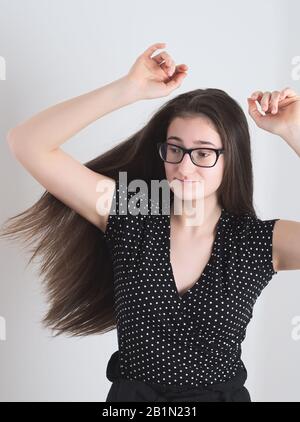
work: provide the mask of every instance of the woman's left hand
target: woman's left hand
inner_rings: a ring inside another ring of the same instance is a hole
[[[300,133],[300,96],[289,87],[279,91],[267,92],[256,91],[247,99],[249,108],[248,110],[250,115],[253,119],[258,127],[274,134],[278,135],[284,139],[287,139],[296,133]],[[256,101],[259,102],[262,109],[266,114],[264,115],[258,110]]]

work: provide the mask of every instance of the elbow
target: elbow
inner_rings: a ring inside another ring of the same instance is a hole
[[[6,140],[9,147],[12,152],[13,152],[13,148],[14,148],[13,144],[14,144],[16,138],[15,137],[15,132],[14,128],[13,128],[9,130],[6,135]]]
[[[14,127],[7,132],[6,136],[6,140],[10,150],[12,154],[16,157],[17,146],[20,145],[20,140],[22,137],[17,132],[17,128]]]
[[[12,128],[7,132],[6,137],[7,143],[10,145],[14,143],[17,137],[17,128],[15,127],[13,128]]]
[[[6,140],[9,145],[11,144],[13,137],[14,128],[13,128],[9,130],[6,135]]]

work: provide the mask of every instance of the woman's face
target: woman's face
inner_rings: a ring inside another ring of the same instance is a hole
[[[224,154],[220,155],[217,162],[213,167],[207,168],[196,166],[191,160],[189,155],[185,154],[181,162],[177,164],[164,162],[166,177],[171,189],[177,197],[183,200],[188,200],[200,198],[203,199],[215,194],[222,181],[224,166]],[[182,146],[186,148],[214,148],[219,149],[223,148],[222,140],[209,119],[205,116],[198,116],[191,118],[182,118],[177,117],[173,119],[168,128],[166,141],[178,146]],[[193,182],[182,182],[183,178]],[[174,139],[169,139],[176,136],[182,140]],[[198,140],[204,141],[200,144],[196,142]],[[211,143],[203,143],[205,141]]]

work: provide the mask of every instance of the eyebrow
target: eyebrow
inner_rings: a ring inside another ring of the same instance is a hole
[[[195,140],[194,142],[195,144],[206,145],[211,145],[215,147],[215,146],[212,142],[203,140]],[[176,136],[171,136],[167,138],[167,140],[171,140],[172,139],[176,140],[180,142],[182,142],[184,141],[180,138]]]

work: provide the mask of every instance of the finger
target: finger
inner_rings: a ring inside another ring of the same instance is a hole
[[[296,92],[294,91],[289,87],[288,87],[284,89],[280,92],[280,100],[285,99],[283,98],[297,96]]]
[[[270,110],[272,114],[276,114],[278,110],[278,104],[280,96],[280,91],[273,91],[271,95],[270,104]]]
[[[177,74],[181,73],[185,73],[184,74],[185,77],[187,74],[188,66],[184,64],[181,64],[176,66],[174,74],[170,75],[169,78],[172,79],[170,78],[174,79],[175,77],[175,82],[177,79]],[[181,81],[180,82],[181,84]]]
[[[174,64],[174,69],[169,73],[169,77],[173,77],[174,75],[174,74],[182,72],[187,72],[188,68],[189,67],[185,64],[181,64],[176,66],[175,62],[173,62]]]
[[[172,76],[176,69],[176,64],[174,60],[171,60],[171,62],[166,62],[160,65],[161,67],[168,75],[170,77]]]
[[[158,54],[157,55],[152,57],[152,58],[157,64],[161,66],[164,64],[169,67],[171,66],[172,62],[175,64],[175,63],[169,54],[165,52],[162,52]],[[174,67],[175,70],[175,66]]]
[[[260,101],[263,95],[263,92],[261,91],[256,91],[251,95],[251,99],[258,101]]]
[[[166,45],[166,43],[155,43],[145,50],[141,55],[146,57],[150,59],[151,59],[151,56],[155,50],[156,51],[157,49],[164,48]]]
[[[169,77],[173,77],[172,76],[176,70],[176,64],[175,62],[168,53],[164,52],[161,53],[151,58],[165,71],[165,72]],[[186,66],[186,70],[187,70],[187,66],[185,65]]]
[[[181,64],[176,66],[176,71],[181,72],[186,71],[188,70],[188,66],[185,64]]]
[[[173,68],[175,68],[175,62],[172,69],[172,60],[169,55],[165,52],[162,52],[152,57],[151,60],[157,63],[158,66],[170,77],[173,72]]]
[[[264,112],[267,112],[269,108],[269,103],[271,96],[271,92],[267,91],[263,94],[263,95],[260,103],[261,107]]]
[[[174,76],[166,84],[168,88],[174,89],[180,86],[183,80],[187,75],[188,74],[184,71],[178,71],[180,72],[175,72]]]
[[[253,99],[251,95],[251,98],[248,98],[248,112],[255,122],[255,123],[259,125],[263,118],[263,116],[258,109],[257,106],[256,100]]]

